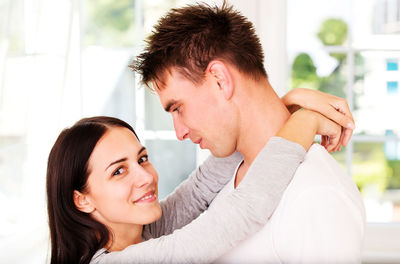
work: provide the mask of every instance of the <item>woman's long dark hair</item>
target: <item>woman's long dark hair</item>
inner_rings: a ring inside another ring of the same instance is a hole
[[[137,136],[132,127],[124,121],[115,118],[102,116],[96,117],[84,118],[71,127],[63,130],[57,139],[50,153],[48,161],[46,185],[47,191],[47,208],[48,212],[51,241],[51,264],[89,263],[96,251],[106,246],[110,238],[110,232],[105,225],[95,220],[88,214],[80,211],[76,208],[73,197],[74,191],[86,192],[88,176],[90,172],[88,169],[88,161],[91,154],[98,141],[110,127],[124,127],[130,130]]]

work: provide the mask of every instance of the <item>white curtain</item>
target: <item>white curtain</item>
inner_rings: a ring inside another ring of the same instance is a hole
[[[61,128],[71,124],[71,122],[81,116],[80,45],[80,25],[79,21],[80,1],[76,0],[1,0],[0,5],[0,79],[0,210],[0,247],[3,251],[0,255],[0,263],[46,263],[48,251],[48,236],[45,194],[45,183],[47,156],[52,145]]]

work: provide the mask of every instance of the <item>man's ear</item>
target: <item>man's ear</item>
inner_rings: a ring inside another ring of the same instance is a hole
[[[75,205],[79,211],[86,213],[90,213],[93,212],[95,208],[94,207],[88,198],[87,195],[83,194],[80,192],[76,190],[74,190],[73,198],[74,200]]]
[[[206,71],[210,73],[213,78],[217,81],[218,85],[223,93],[225,99],[229,100],[232,96],[234,91],[232,77],[230,72],[227,66],[224,62],[216,60],[214,60],[209,63]]]

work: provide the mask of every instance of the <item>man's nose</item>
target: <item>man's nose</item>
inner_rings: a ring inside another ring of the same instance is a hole
[[[175,115],[176,116],[173,116],[174,129],[175,129],[177,139],[182,141],[183,140],[184,140],[188,137],[189,129],[180,119],[180,118]]]

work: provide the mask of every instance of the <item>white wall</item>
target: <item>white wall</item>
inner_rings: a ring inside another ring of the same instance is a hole
[[[229,0],[228,2],[231,4],[252,22],[253,22],[255,26],[263,47],[265,58],[265,67],[269,76],[269,79],[276,92],[281,96],[287,91],[287,76],[288,72],[287,63],[286,38],[286,1],[266,0]]]

